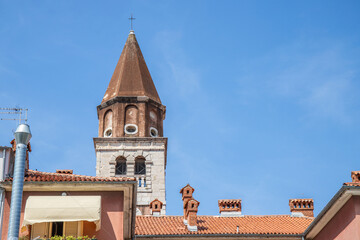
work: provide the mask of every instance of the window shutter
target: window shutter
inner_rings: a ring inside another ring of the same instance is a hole
[[[78,223],[79,222],[65,222],[65,236],[72,236],[77,237]]]
[[[37,224],[33,224],[31,228],[32,238],[41,237],[39,238],[44,238],[48,237],[48,224],[46,223],[35,223]]]

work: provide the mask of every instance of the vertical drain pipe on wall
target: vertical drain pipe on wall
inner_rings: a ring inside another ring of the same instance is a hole
[[[2,233],[3,219],[3,210],[4,204],[5,190],[2,188],[0,188],[0,234]],[[3,151],[2,158],[0,158],[0,181],[3,181],[4,179],[5,173],[5,169],[6,153],[5,148]],[[1,234],[0,236],[0,240],[1,240]]]
[[[3,219],[3,211],[5,196],[5,190],[2,188],[0,188],[0,234],[2,233]],[[0,240],[1,240],[1,234],[0,236]]]
[[[8,240],[18,240],[19,234],[20,221],[22,201],[23,192],[23,188],[25,168],[25,162],[27,145],[29,142],[32,135],[31,134],[29,125],[25,124],[20,124],[15,132],[16,150],[15,161],[14,174],[12,186],[11,200],[8,233]]]

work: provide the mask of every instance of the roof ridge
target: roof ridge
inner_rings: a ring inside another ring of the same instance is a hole
[[[74,174],[58,173],[48,172],[44,172],[30,169],[26,171],[24,178],[25,183],[26,182],[119,182],[136,181],[136,179],[132,177],[105,177],[91,176]],[[14,178],[10,177],[4,180],[4,182],[12,182]]]
[[[314,217],[300,216],[299,217],[297,216],[295,217],[290,215],[282,214],[279,214],[275,215],[251,215],[233,216],[226,216],[226,217],[218,215],[197,215],[197,217],[203,218],[201,217],[210,218],[224,218],[228,219],[239,218],[265,218],[267,217],[272,218],[277,217],[296,218],[301,218],[314,219]],[[179,215],[166,215],[160,216],[144,215],[140,215],[135,217],[146,218],[172,218],[170,217],[177,218],[183,218],[183,216]]]
[[[109,177],[93,176],[86,175],[74,174],[61,173],[47,172],[34,170],[28,169],[27,172],[37,173],[41,174],[52,175],[60,176],[58,175],[69,177],[67,176],[80,177],[88,177],[92,178],[107,179],[121,179],[125,177]]]

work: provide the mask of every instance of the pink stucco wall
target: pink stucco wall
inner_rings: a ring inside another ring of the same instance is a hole
[[[101,217],[101,229],[97,232],[95,232],[95,224],[89,223],[84,224],[84,235],[87,235],[91,237],[94,235],[100,240],[112,239],[113,240],[123,240],[123,224],[124,226],[123,213],[124,197],[123,192],[66,192],[70,195],[75,196],[89,196],[94,195],[101,196],[101,206],[102,210]],[[1,239],[7,239],[8,222],[10,210],[11,192],[6,192],[4,208],[3,228],[2,230]],[[20,226],[22,223],[23,215],[26,201],[29,196],[61,196],[61,192],[24,192],[23,199],[21,217],[21,221]]]
[[[353,196],[340,210],[322,230],[313,240],[360,240],[360,197]]]

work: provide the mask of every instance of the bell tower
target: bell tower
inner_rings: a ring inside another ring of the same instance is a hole
[[[96,175],[106,177],[134,177],[138,180],[137,197],[137,214],[150,215],[150,204],[153,200],[158,199],[163,203],[161,211],[161,214],[165,214],[166,207],[165,192],[165,178],[167,143],[167,138],[163,138],[163,121],[165,118],[166,107],[162,104],[154,84],[135,36],[134,31],[131,30],[126,42],[107,89],[101,103],[97,108],[99,123],[99,128],[98,137],[93,139],[96,153]]]

